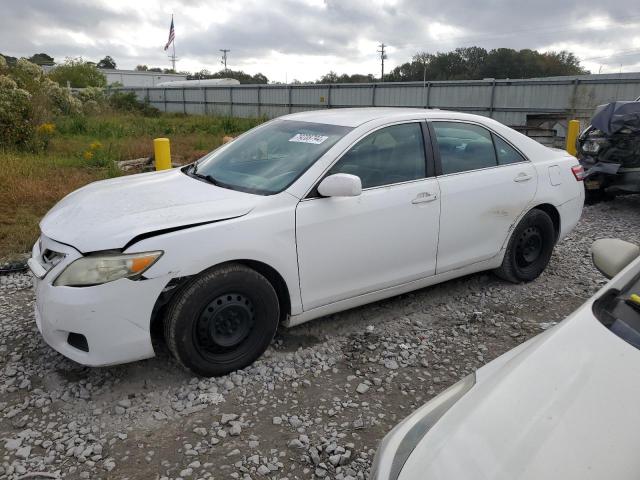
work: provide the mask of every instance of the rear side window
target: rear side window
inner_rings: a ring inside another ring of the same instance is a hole
[[[497,155],[498,165],[504,165],[522,162],[526,161],[524,157],[516,150],[510,145],[499,137],[495,135],[492,135],[495,145]]]
[[[421,128],[419,123],[406,123],[383,128],[372,133],[364,138],[351,148],[330,170],[328,174],[345,173],[352,174],[360,177],[364,189],[425,178],[425,161],[424,146]]]
[[[443,175],[497,166],[498,164],[491,133],[486,129],[476,125],[456,122],[433,122],[433,128],[435,132],[437,146],[439,151]]]

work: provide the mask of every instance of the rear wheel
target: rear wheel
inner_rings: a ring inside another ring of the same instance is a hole
[[[553,222],[547,213],[541,210],[533,209],[525,215],[516,227],[509,241],[502,264],[495,272],[499,276],[504,279],[515,283],[532,281],[544,271],[550,259],[556,239],[556,234]]]
[[[186,285],[169,306],[164,322],[166,342],[173,355],[183,366],[202,376],[214,376],[223,375],[250,365],[265,351],[276,332],[280,313],[277,295],[269,281],[254,270],[239,264],[232,264],[210,270]]]

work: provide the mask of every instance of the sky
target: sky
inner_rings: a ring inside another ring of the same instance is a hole
[[[230,49],[227,67],[253,74],[261,72],[272,81],[315,80],[329,71],[380,75],[379,43],[388,44],[385,72],[407,61],[418,51],[434,52],[475,45],[489,49],[501,47],[545,51],[565,49],[575,53],[592,73],[610,73],[640,71],[640,10],[638,0],[594,1],[522,0],[267,0],[169,0],[160,2],[151,0],[0,0],[2,15],[0,31],[0,52],[18,57],[45,51],[60,62],[66,57],[82,57],[96,62],[108,54],[115,59],[119,68],[131,69],[140,64],[170,68],[170,62],[163,48],[167,40],[171,14],[175,15],[177,71],[221,70],[220,49]]]

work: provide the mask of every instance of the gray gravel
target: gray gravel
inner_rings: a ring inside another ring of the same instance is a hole
[[[565,317],[605,282],[591,264],[588,251],[593,239],[616,236],[640,244],[640,197],[629,197],[588,207],[576,231],[557,247],[548,270],[532,284],[510,285],[485,272],[339,314],[279,333],[264,357],[246,370],[216,379],[196,378],[177,367],[161,344],[157,358],[118,367],[89,369],[73,363],[43,344],[33,320],[33,295],[28,274],[0,276],[0,478],[154,478],[169,479],[244,478],[297,479],[320,478],[346,480],[366,478],[377,443],[389,429],[415,408],[468,373]]]

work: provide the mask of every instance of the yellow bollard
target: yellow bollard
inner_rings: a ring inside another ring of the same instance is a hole
[[[155,168],[157,170],[161,170],[170,169],[172,166],[171,162],[170,147],[170,142],[168,138],[157,138],[153,140],[154,146]]]
[[[580,124],[579,120],[570,120],[568,123],[567,135],[566,140],[566,151],[571,155],[576,156],[577,152],[576,147],[576,141],[580,131]]]

